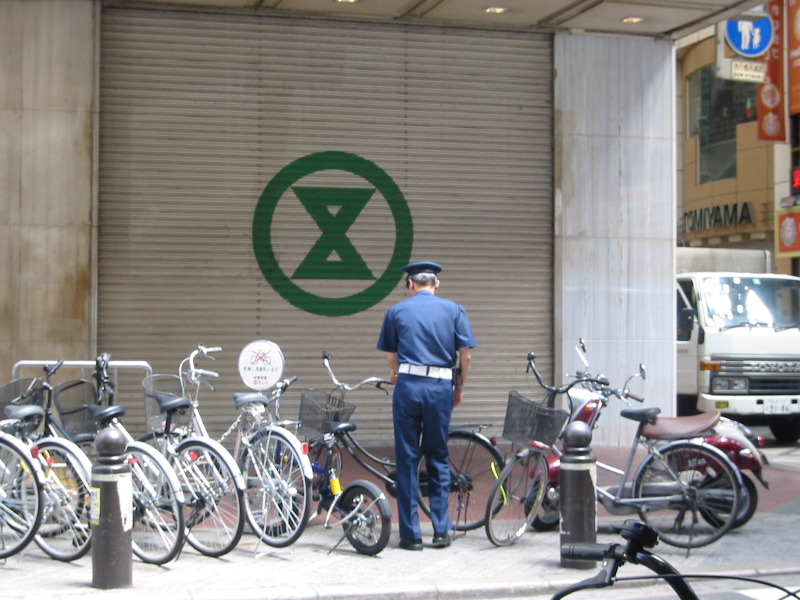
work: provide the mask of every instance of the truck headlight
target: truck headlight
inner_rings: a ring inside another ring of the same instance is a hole
[[[747,392],[748,390],[747,379],[742,377],[716,377],[712,379],[711,386],[711,390],[713,393],[732,392]]]

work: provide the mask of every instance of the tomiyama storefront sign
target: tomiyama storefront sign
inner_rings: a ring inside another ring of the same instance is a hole
[[[271,286],[287,301],[299,309],[322,316],[345,316],[366,310],[384,299],[395,287],[402,275],[402,267],[410,261],[413,239],[413,227],[409,207],[399,187],[389,175],[375,163],[354,154],[337,151],[327,151],[304,156],[289,164],[275,175],[262,192],[254,214],[252,236],[254,252],[262,273]]]

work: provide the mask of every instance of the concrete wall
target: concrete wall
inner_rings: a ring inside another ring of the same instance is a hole
[[[648,367],[646,382],[636,381],[630,388],[646,396],[647,405],[660,406],[665,414],[674,414],[675,315],[673,290],[675,233],[675,61],[673,44],[657,41],[561,34],[555,38],[555,334],[555,372],[562,375],[582,366],[573,350],[579,337],[586,338],[592,373],[603,372],[617,388],[643,361]],[[606,443],[629,443],[632,428],[612,413],[604,415],[594,440]],[[610,408],[618,411],[620,403],[615,401]]]
[[[0,132],[0,256],[0,269],[6,280],[0,288],[0,381],[7,381],[14,361],[26,359],[91,358],[93,289],[92,231],[95,190],[96,110],[97,8],[91,0],[5,0],[0,3]]]

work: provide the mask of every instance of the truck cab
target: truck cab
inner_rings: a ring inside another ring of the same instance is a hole
[[[696,411],[718,410],[734,419],[753,424],[767,424],[778,441],[793,442],[800,438],[800,278],[763,272],[699,271],[679,273],[676,277],[678,414],[689,414]]]

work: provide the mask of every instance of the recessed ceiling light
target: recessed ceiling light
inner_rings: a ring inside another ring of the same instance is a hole
[[[490,6],[485,9],[485,13],[490,14],[501,14],[509,10],[505,7],[494,6]]]
[[[624,23],[633,24],[637,24],[643,22],[645,18],[641,17],[634,16],[630,16],[622,19],[623,24]]]
[[[355,3],[359,0],[335,0],[335,2],[340,3]]]

